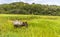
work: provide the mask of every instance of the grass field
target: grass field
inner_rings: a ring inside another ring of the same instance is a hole
[[[0,14],[0,37],[60,37],[60,16],[49,16],[35,15],[19,15],[15,14],[17,15],[12,14],[8,15],[10,14]],[[17,19],[18,19],[22,21],[27,21],[28,23],[28,28],[24,27],[18,28],[14,28],[13,23],[11,21],[16,19]]]

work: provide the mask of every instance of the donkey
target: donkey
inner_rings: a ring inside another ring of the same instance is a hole
[[[13,26],[17,28],[18,27],[24,27],[22,26],[28,27],[28,23],[27,22],[15,21],[14,21],[13,25],[15,25]]]

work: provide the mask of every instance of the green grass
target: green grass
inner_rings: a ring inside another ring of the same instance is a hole
[[[19,15],[15,14],[17,15],[11,14],[0,14],[0,37],[60,37],[60,16],[49,16],[35,15]],[[16,19],[17,19],[18,19],[22,21],[27,21],[28,23],[28,28],[24,27],[18,28],[14,28],[13,23],[11,21]]]

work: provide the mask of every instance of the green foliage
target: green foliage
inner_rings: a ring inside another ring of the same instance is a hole
[[[56,15],[60,15],[60,6],[52,5],[46,5],[36,4],[34,3],[30,4],[22,2],[14,2],[16,3],[4,4],[0,5],[0,14],[29,14],[42,15],[51,15],[55,16]]]
[[[16,14],[17,15],[9,14],[6,15],[5,13],[5,15],[3,14],[0,14],[0,37],[60,37],[60,16],[48,16],[34,15],[18,15]],[[15,19],[19,20],[18,19],[22,21],[27,21],[28,23],[28,28],[23,27],[19,28],[14,28],[13,23],[11,21],[15,20]]]

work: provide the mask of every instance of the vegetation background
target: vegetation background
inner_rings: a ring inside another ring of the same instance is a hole
[[[42,15],[55,15],[53,16],[57,15],[60,16],[60,6],[52,5],[48,5],[36,4],[34,3],[30,4],[22,2],[13,2],[15,3],[5,4],[1,4],[0,7],[0,14],[29,14]]]
[[[1,4],[0,7],[0,37],[60,37],[60,6],[52,5],[46,5],[36,4],[34,3],[30,4],[22,2],[14,2],[16,3],[5,4]],[[23,21],[27,21],[28,24],[28,28],[24,27],[18,28],[14,28],[12,21],[12,20],[16,20],[15,19]]]

